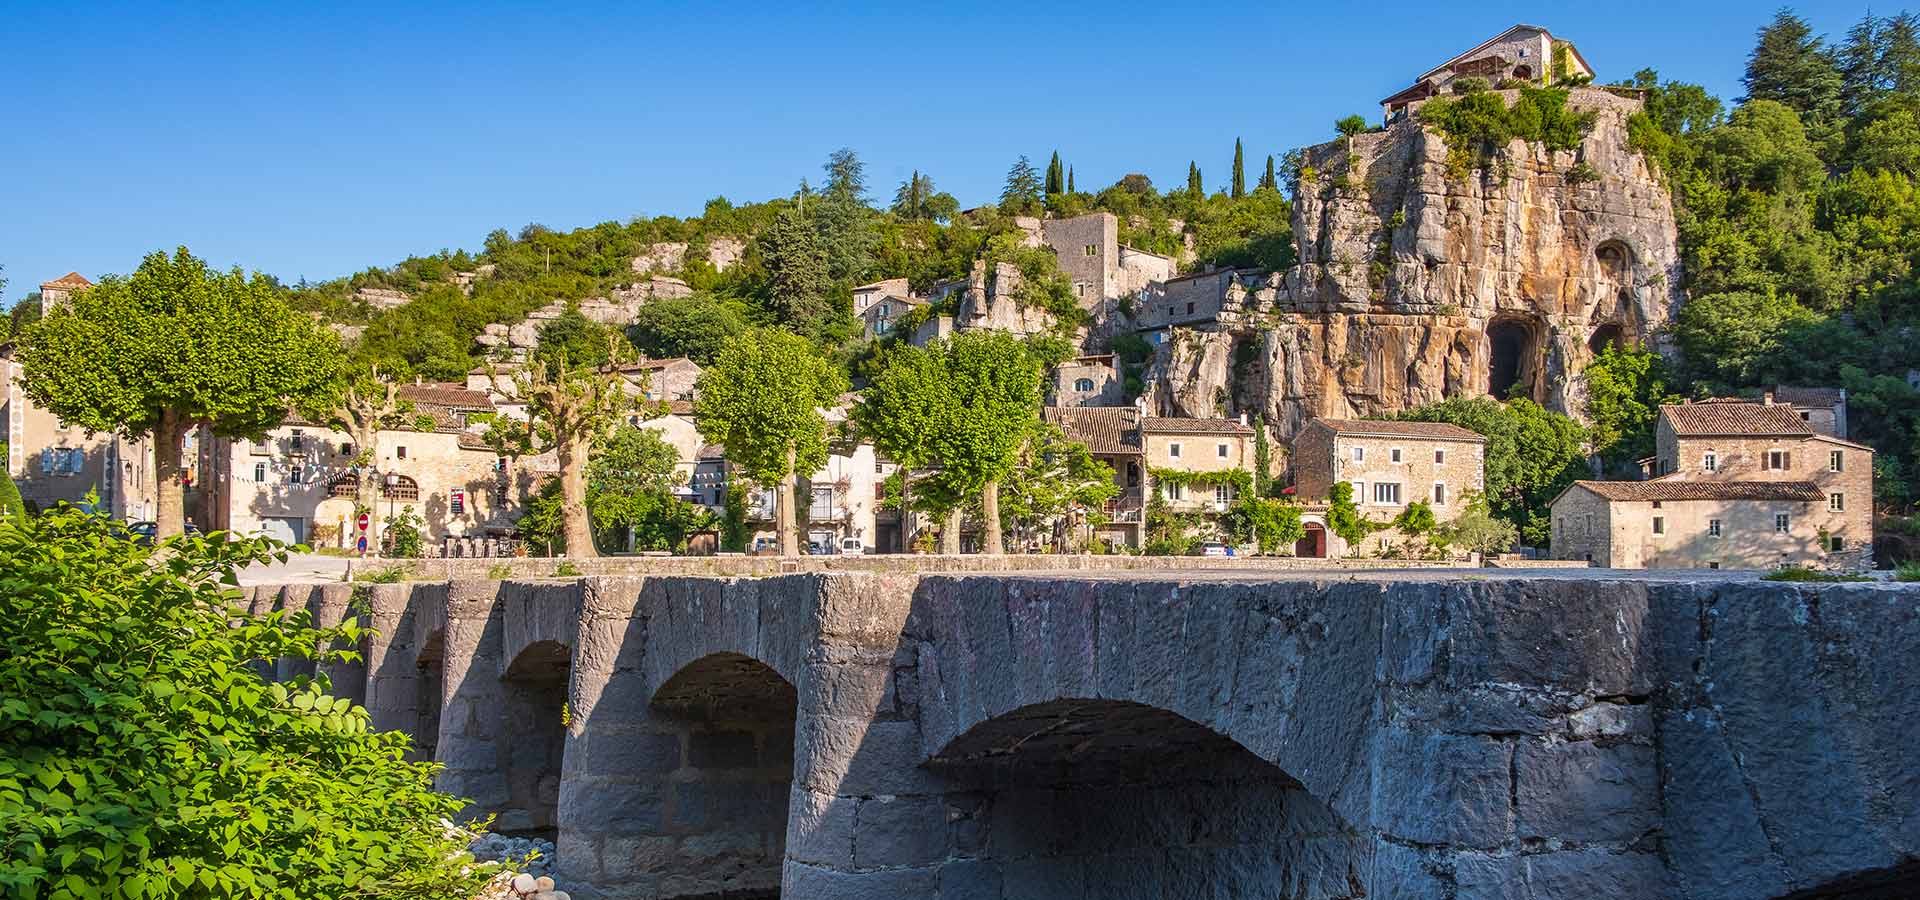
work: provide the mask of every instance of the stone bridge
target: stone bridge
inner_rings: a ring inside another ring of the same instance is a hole
[[[910,576],[854,573],[746,579],[671,577],[372,585],[359,610],[375,629],[362,664],[334,668],[334,690],[367,704],[378,727],[413,734],[417,755],[444,763],[440,784],[497,817],[495,830],[555,837],[561,882],[579,898],[884,898],[1102,900],[1137,898],[1501,898],[1895,898],[1920,894],[1920,592],[1886,586],[1459,577],[1344,578]],[[350,614],[351,585],[252,588],[256,608],[308,607],[323,624]]]

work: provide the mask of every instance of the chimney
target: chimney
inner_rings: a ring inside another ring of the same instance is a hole
[[[1241,426],[1249,426],[1248,416],[1243,410],[1238,416],[1238,421]]]
[[[1769,388],[1763,391],[1762,401],[1763,405],[1768,406],[1774,405],[1775,395],[1774,389]]]

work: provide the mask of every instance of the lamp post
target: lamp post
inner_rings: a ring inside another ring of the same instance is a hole
[[[389,501],[389,516],[383,529],[383,533],[391,528],[394,512],[394,499],[395,488],[398,482],[398,475],[389,471],[384,477],[385,492]]]

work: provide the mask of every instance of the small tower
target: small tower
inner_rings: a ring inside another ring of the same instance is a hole
[[[60,303],[69,299],[74,292],[89,288],[93,285],[88,279],[76,272],[71,272],[58,279],[41,284],[41,307],[42,315],[49,313]]]

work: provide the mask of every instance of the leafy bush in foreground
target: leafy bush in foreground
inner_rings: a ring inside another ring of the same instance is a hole
[[[357,644],[358,628],[311,629],[304,612],[245,618],[230,587],[240,566],[285,554],[267,541],[199,538],[168,540],[159,551],[137,546],[113,523],[66,507],[24,522],[0,519],[0,733],[0,895],[29,898],[336,898],[348,896],[437,899],[472,897],[489,873],[464,853],[464,841],[444,824],[464,804],[430,789],[434,766],[403,761],[404,735],[370,731],[366,710],[327,695],[324,677],[266,684],[248,664],[285,656],[328,662],[351,656],[328,648]]]

